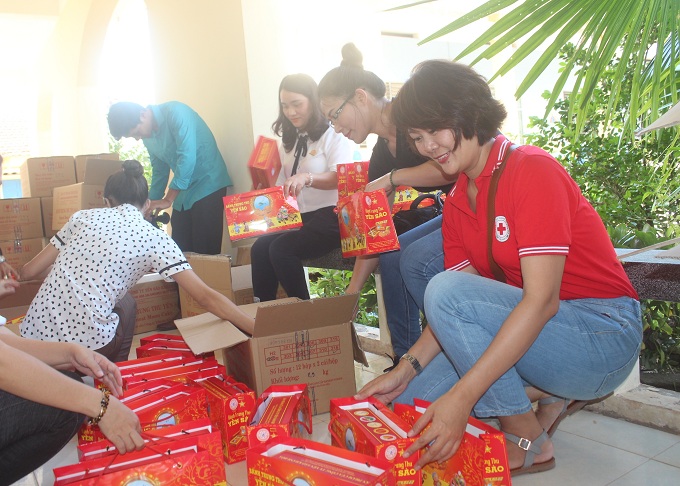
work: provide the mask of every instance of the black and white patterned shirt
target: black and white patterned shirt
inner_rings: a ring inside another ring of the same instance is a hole
[[[118,315],[112,312],[116,303],[145,274],[159,272],[166,281],[172,281],[172,275],[191,268],[180,249],[169,236],[146,221],[140,211],[132,205],[126,204],[111,208],[102,208],[79,211],[72,216],[69,221],[50,241],[60,252],[53,266],[33,301],[21,326],[21,336],[47,341],[74,342],[91,349],[99,349],[113,340],[118,323]]]

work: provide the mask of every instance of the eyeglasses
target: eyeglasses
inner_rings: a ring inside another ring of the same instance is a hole
[[[329,119],[331,126],[334,126],[334,122],[337,121],[338,118],[342,112],[346,104],[354,97],[354,93],[353,93],[348,97],[347,97],[339,107]]]

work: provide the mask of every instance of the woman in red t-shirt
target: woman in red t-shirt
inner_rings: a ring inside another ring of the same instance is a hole
[[[434,402],[413,428],[414,435],[426,429],[405,455],[429,444],[417,466],[451,457],[460,444],[468,416],[497,417],[510,445],[508,455],[512,475],[549,470],[555,465],[551,436],[562,418],[614,390],[635,367],[641,342],[642,328],[638,297],[616,256],[603,223],[564,168],[544,150],[530,146],[515,147],[498,131],[507,113],[501,103],[494,99],[486,80],[466,65],[442,61],[427,61],[417,66],[395,100],[391,115],[398,129],[406,130],[416,151],[438,162],[445,173],[459,176],[445,203],[443,228],[445,271],[431,279],[425,292],[425,308],[430,325],[393,371],[372,381],[357,394],[360,399],[373,395],[387,403],[393,400],[408,403],[417,397]],[[493,171],[507,159],[495,193],[490,225],[487,204]],[[501,271],[494,271],[487,253],[492,240],[493,259]],[[538,400],[536,413],[531,407]]]

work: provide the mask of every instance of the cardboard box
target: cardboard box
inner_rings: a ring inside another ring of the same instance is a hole
[[[414,469],[415,463],[420,459],[420,450],[405,459],[402,454],[416,441],[418,437],[408,437],[407,434],[411,426],[381,402],[372,397],[358,401],[351,397],[331,400],[331,414],[329,426],[332,445],[338,447],[368,455],[392,463],[397,485],[404,485],[420,486],[422,482],[421,472]]]
[[[48,242],[47,238],[41,238],[22,239],[4,241],[0,241],[0,248],[5,259],[14,269],[18,271],[27,263],[40,253]]]
[[[394,486],[395,480],[390,463],[362,454],[303,439],[286,438],[249,449],[247,453],[248,486],[269,485],[322,485],[345,486]]]
[[[103,195],[106,182],[108,177],[121,169],[120,163],[108,159],[101,159],[87,158],[85,173],[83,182],[53,188],[53,215],[52,228],[59,231],[74,213],[80,210],[104,207]]]
[[[76,183],[74,156],[56,156],[54,157],[48,157],[28,158],[20,168],[20,174],[22,190],[23,197],[48,197],[53,195],[53,188]]]
[[[297,299],[289,299],[239,306],[243,311],[255,317],[254,336],[249,337],[230,323],[209,313],[175,321],[178,329],[194,353],[199,353],[223,349],[224,362],[230,376],[254,390],[258,396],[272,384],[297,384],[304,383],[308,385],[313,414],[329,412],[329,399],[353,395],[356,391],[353,358],[352,331],[353,327],[352,321],[358,297],[355,293],[341,296],[301,301]]]
[[[0,241],[19,239],[39,238],[44,236],[42,225],[42,219],[40,198],[24,198],[6,199],[0,200]]]
[[[236,260],[233,266],[235,267],[243,265],[247,265],[251,264],[251,252],[252,244],[247,246],[240,246],[236,248],[237,252],[236,256]]]
[[[43,227],[43,232],[45,237],[49,239],[58,232],[58,229],[53,229],[53,197],[41,197],[40,200],[41,204],[41,208]]]
[[[223,201],[229,236],[232,241],[290,230],[302,227],[302,218],[295,199],[289,196],[284,196],[282,185],[270,188],[258,190],[224,197]]]
[[[15,293],[7,295],[0,300],[0,314],[9,319],[7,310],[11,308],[26,306],[26,309],[31,304],[43,282],[42,280],[32,280],[28,281],[21,281],[19,286],[16,290]]]
[[[99,154],[77,155],[75,158],[76,182],[84,182],[85,172],[87,163],[90,158],[102,160],[104,159],[108,160],[112,160],[119,161],[120,159],[118,153],[101,153]],[[122,162],[115,165],[120,169]]]
[[[130,291],[137,304],[136,320],[134,333],[137,334],[155,330],[159,325],[171,322],[180,315],[178,288],[176,282],[167,282],[158,274],[151,274],[143,276]]]
[[[232,290],[231,277],[231,265],[229,255],[206,255],[188,252],[184,255],[195,273],[211,288],[233,301],[234,297]],[[190,296],[186,290],[179,288],[181,314],[183,318],[205,313],[207,311]]]
[[[252,153],[248,161],[248,165],[254,189],[261,189],[275,187],[281,168],[281,163],[278,148],[278,144],[276,140],[262,136],[260,136]]]
[[[233,301],[238,305],[252,304],[254,301],[254,294],[252,280],[252,268],[251,264],[231,267],[231,273],[233,296]],[[284,299],[288,297],[283,287],[279,284],[276,295],[276,299]]]

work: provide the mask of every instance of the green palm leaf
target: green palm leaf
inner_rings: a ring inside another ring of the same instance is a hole
[[[424,39],[420,44],[425,43],[511,7],[501,18],[458,54],[456,61],[481,49],[472,64],[495,56],[512,44],[519,45],[516,50],[490,79],[503,76],[538,49],[544,51],[520,84],[515,94],[516,98],[521,97],[558,55],[561,48],[571,39],[578,37],[574,58],[585,59],[586,69],[575,70],[576,64],[572,61],[566,62],[549,98],[545,116],[551,111],[570,78],[575,80],[573,91],[580,95],[570,97],[569,112],[575,116],[577,134],[588,120],[588,109],[593,91],[602,79],[603,72],[616,53],[620,54],[621,61],[613,79],[613,86],[609,103],[610,117],[621,96],[617,81],[622,79],[631,60],[635,60],[636,70],[633,74],[633,87],[625,131],[631,135],[637,129],[652,122],[678,101],[680,52],[680,0],[524,0],[490,0]],[[657,56],[650,56],[649,46],[658,46]]]

